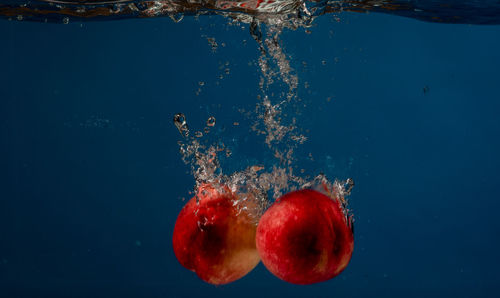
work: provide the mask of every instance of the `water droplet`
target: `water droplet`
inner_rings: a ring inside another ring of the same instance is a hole
[[[196,131],[195,133],[195,137],[200,138],[203,136],[203,133],[199,131]]]
[[[188,137],[189,135],[189,131],[185,115],[182,113],[178,113],[174,115],[173,121],[175,125],[179,131],[184,137]]]
[[[216,118],[212,116],[210,117],[209,117],[206,123],[207,126],[211,127],[215,126],[216,122]]]

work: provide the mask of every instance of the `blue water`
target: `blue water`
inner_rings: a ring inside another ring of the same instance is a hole
[[[216,116],[219,130],[211,135],[212,140],[223,140],[234,148],[233,159],[224,161],[232,171],[270,158],[248,128],[251,123],[237,109],[253,110],[257,101],[260,71],[256,63],[260,51],[246,28],[226,25],[229,20],[220,16],[187,17],[178,24],[167,18],[81,23],[71,21],[69,25],[0,20],[2,70],[0,74],[0,297],[497,297],[500,288],[499,223],[500,111],[500,27],[427,23],[418,20],[382,14],[344,13],[339,14],[340,22],[327,15],[316,19],[310,32],[285,30],[281,37],[283,47],[300,79],[299,97],[306,103],[296,121],[310,139],[298,150],[299,160],[306,160],[310,152],[315,162],[302,162],[309,173],[325,172],[329,177],[352,178],[357,182],[349,201],[356,219],[355,250],[350,264],[341,275],[332,280],[309,286],[291,285],[272,276],[261,264],[245,278],[225,286],[215,287],[204,283],[178,263],[172,251],[171,238],[176,217],[195,181],[178,153],[179,134],[172,122],[173,113],[184,112],[191,126],[202,128],[207,117]],[[219,45],[214,54],[205,36],[214,37]],[[218,79],[224,63],[229,62],[230,74]],[[200,81],[205,83],[197,96]]]

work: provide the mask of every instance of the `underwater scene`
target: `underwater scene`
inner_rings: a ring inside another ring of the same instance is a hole
[[[500,290],[500,220],[497,212],[500,204],[500,1],[375,0],[315,1],[291,0],[2,0],[0,10],[0,297],[443,297],[498,297]]]

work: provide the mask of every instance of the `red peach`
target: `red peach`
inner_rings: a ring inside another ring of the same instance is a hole
[[[202,280],[215,285],[230,283],[244,276],[256,266],[260,260],[255,244],[256,226],[247,213],[237,210],[235,206],[236,196],[226,188],[216,189],[212,184],[203,184],[198,191],[198,203],[195,196],[185,205],[178,216],[174,229],[173,238],[173,248],[178,261],[186,268],[195,272]]]
[[[338,201],[331,198],[326,195],[314,190],[299,190],[287,194],[278,199],[262,216],[257,227],[256,244],[263,263],[268,270],[276,276],[281,279],[294,284],[310,284],[328,280],[339,274],[349,263],[353,250],[354,244],[353,233]]]

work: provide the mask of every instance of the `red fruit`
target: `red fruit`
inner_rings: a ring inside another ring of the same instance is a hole
[[[294,284],[310,284],[328,280],[339,274],[347,265],[351,257],[354,245],[353,233],[343,212],[339,202],[315,190],[300,190],[286,194],[279,199],[264,213],[257,227],[256,244],[263,263],[269,271],[281,279]]]
[[[258,263],[260,259],[255,244],[256,226],[246,212],[238,212],[235,206],[236,197],[227,189],[218,190],[210,184],[203,184],[198,191],[198,203],[195,196],[185,205],[178,216],[173,233],[173,248],[178,261],[186,268],[193,271],[203,280],[209,283],[219,285],[234,281],[242,277],[252,270]]]

